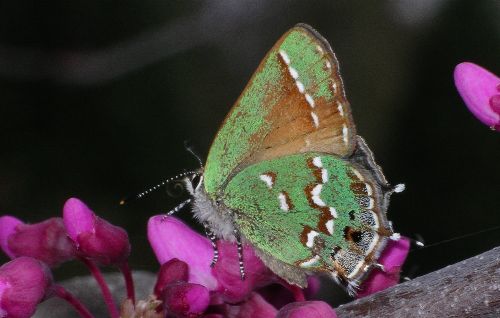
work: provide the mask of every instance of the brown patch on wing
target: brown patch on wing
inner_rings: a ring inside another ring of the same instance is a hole
[[[312,170],[312,172],[318,183],[322,183],[322,169],[316,166],[315,166],[313,162],[314,158],[309,158],[307,159],[307,163],[308,167]]]
[[[352,182],[350,185],[350,189],[357,195],[367,195],[368,193],[367,187],[365,182]]]
[[[351,113],[350,106],[345,96],[342,80],[339,72],[337,59],[325,39],[314,31],[303,27],[297,27],[293,29],[304,33],[310,41],[310,45],[321,47],[322,53],[317,55],[317,60],[310,65],[310,71],[302,70],[298,75],[298,80],[294,79],[290,73],[289,67],[297,63],[292,56],[289,65],[279,53],[281,44],[288,34],[284,35],[269,52],[268,58],[277,59],[281,75],[280,80],[281,90],[275,93],[269,92],[266,98],[273,102],[262,101],[264,105],[275,105],[268,112],[264,120],[269,128],[264,132],[258,132],[258,142],[254,145],[261,145],[251,152],[244,162],[245,166],[260,161],[297,153],[314,152],[322,152],[347,157],[354,151],[355,145],[356,132]],[[318,78],[317,82],[310,84],[301,92],[297,83],[306,72],[311,72],[319,62],[327,72],[323,78]],[[330,90],[331,95],[321,95],[318,83],[325,83]],[[313,108],[306,99],[306,94],[315,101]],[[344,125],[348,131],[345,142],[343,130]],[[318,121],[316,126],[313,116],[317,116]]]
[[[285,196],[285,200],[287,205],[289,209],[289,211],[293,209],[294,207],[294,206],[289,195],[286,191],[282,191],[283,195]]]
[[[300,235],[300,241],[305,247],[308,239],[308,233],[312,231],[313,230],[310,226],[306,225],[307,226],[304,226],[303,230]]]

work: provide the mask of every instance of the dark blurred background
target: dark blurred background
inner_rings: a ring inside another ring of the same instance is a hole
[[[284,32],[298,22],[310,23],[330,42],[337,55],[359,133],[367,140],[390,181],[406,183],[407,191],[393,197],[389,214],[397,230],[408,236],[421,235],[428,244],[500,225],[500,134],[489,130],[470,114],[456,92],[452,76],[454,66],[461,61],[472,61],[500,75],[500,1],[411,0],[387,1],[180,1],[126,0],[121,2],[101,1],[1,1],[0,9],[0,213],[14,215],[28,222],[37,222],[52,216],[60,216],[64,201],[71,196],[79,197],[103,217],[127,229],[133,243],[132,268],[156,271],[158,265],[146,241],[146,221],[152,215],[167,211],[181,200],[167,195],[164,190],[123,207],[117,204],[122,197],[139,192],[169,176],[198,165],[183,148],[186,139],[204,159],[219,125],[266,52]],[[418,276],[490,249],[499,244],[500,231],[490,232],[411,253],[405,268],[406,275]],[[86,272],[79,264],[67,264],[55,273],[61,278]],[[191,214],[185,210],[180,217],[192,223]]]

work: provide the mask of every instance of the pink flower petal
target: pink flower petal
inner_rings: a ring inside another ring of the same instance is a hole
[[[78,253],[82,256],[95,261],[103,265],[110,265],[123,264],[129,257],[131,250],[127,232],[123,229],[97,217],[93,231],[80,233],[77,238]]]
[[[369,275],[369,276],[361,285],[357,297],[358,298],[364,297],[398,284],[400,279],[400,270],[408,254],[410,246],[410,241],[403,237],[397,241],[389,241],[385,249],[382,253],[378,261],[379,263],[383,265],[385,270],[384,272],[378,269],[374,269]]]
[[[256,317],[263,318],[275,318],[277,311],[273,306],[266,302],[264,298],[257,293],[252,293],[248,299],[248,300],[236,306],[232,305],[227,305],[227,313],[223,317],[232,318],[252,318]],[[303,316],[305,318],[309,316]]]
[[[45,297],[49,295],[52,284],[52,276],[47,266],[35,259],[28,257],[19,257],[7,263],[0,267],[0,313],[4,314],[8,317],[24,318],[30,317],[34,314],[36,307]]]
[[[210,266],[213,256],[213,250],[209,240],[194,231],[177,219],[173,217],[166,217],[162,215],[158,215],[149,219],[148,226],[148,238],[151,246],[160,264],[162,264],[174,258],[181,260],[189,265],[189,282],[199,284],[205,286],[210,290],[216,290],[218,285],[216,278],[212,275],[212,271]]]
[[[68,234],[70,238],[76,241],[80,233],[86,232],[90,232],[94,230],[95,225],[94,225],[96,216],[82,201],[76,198],[69,198],[65,203],[63,209],[63,214],[64,224]]]
[[[496,87],[500,84],[500,80],[496,75],[481,67],[473,63],[465,62],[457,65],[454,72],[454,76],[455,84],[460,95],[471,112],[482,122],[487,126],[494,127],[500,131],[500,113],[492,108],[490,104],[490,99],[494,96],[500,94]]]
[[[129,257],[131,248],[128,238],[127,232],[123,229],[108,222],[100,218],[81,201],[75,198],[72,198],[66,201],[63,210],[63,220],[68,235],[75,243],[79,256],[93,260],[103,265],[122,264]]]
[[[55,267],[64,262],[74,259],[76,253],[74,244],[67,235],[63,222],[61,218],[51,218],[42,222],[34,224],[20,224],[16,227],[16,231],[9,236],[9,245],[10,249],[16,257],[23,256],[27,256],[35,258],[43,262],[52,267]]]
[[[272,284],[258,290],[259,294],[263,296],[266,300],[276,308],[279,309],[289,303],[296,301],[302,301],[306,299],[311,299],[313,298],[315,294],[319,291],[320,287],[320,279],[316,276],[310,276],[307,278],[308,284],[307,288],[300,290],[297,286],[293,286],[283,281],[278,284]],[[298,291],[302,291],[305,299],[299,300],[297,296]],[[297,288],[294,292],[293,288]]]
[[[15,217],[7,215],[0,217],[0,246],[4,253],[12,259],[17,256],[11,251],[9,247],[8,240],[11,234],[15,233],[16,229],[18,225],[22,224],[24,223]]]
[[[208,289],[203,286],[198,284],[186,283],[181,283],[168,284],[163,291],[163,295],[164,307],[167,313],[178,315],[184,317],[199,317],[207,308],[210,301],[210,297]]]
[[[254,289],[262,287],[276,281],[276,277],[263,263],[256,255],[252,247],[248,245],[244,245],[243,251],[244,265],[246,277],[245,280],[241,280],[239,265],[239,261],[236,244],[221,240],[218,241],[219,255],[219,259],[212,272],[219,282],[219,286],[218,290],[226,302],[238,302],[246,298]]]
[[[303,302],[297,302],[291,303],[283,307],[277,314],[276,318],[306,318],[337,318],[335,311],[326,303],[322,301],[305,301]]]
[[[158,275],[154,290],[154,294],[158,297],[162,294],[163,289],[169,284],[180,282],[187,282],[189,277],[189,272],[188,265],[184,262],[177,259],[172,259],[161,265]]]

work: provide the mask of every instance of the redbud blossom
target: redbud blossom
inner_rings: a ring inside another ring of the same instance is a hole
[[[66,201],[63,210],[63,218],[66,229],[69,236],[74,242],[79,256],[92,260],[102,265],[115,265],[124,263],[129,257],[131,248],[126,231],[118,226],[115,226],[94,214],[83,202],[75,198],[72,198]]]
[[[53,281],[50,271],[46,265],[36,259],[28,257],[19,257],[7,263],[0,267],[0,317],[25,318],[31,317],[34,314],[36,307],[45,297],[50,295]]]

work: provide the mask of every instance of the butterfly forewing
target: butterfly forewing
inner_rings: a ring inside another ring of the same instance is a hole
[[[310,27],[305,25],[298,25],[290,30],[277,42],[266,56],[241,95],[226,118],[211,147],[205,168],[205,191],[213,198],[221,190],[231,174],[253,163],[292,154],[313,151],[333,154],[343,157],[351,155],[355,145],[355,129],[352,121],[350,107],[344,95],[344,90],[338,69],[338,62],[326,41]]]

